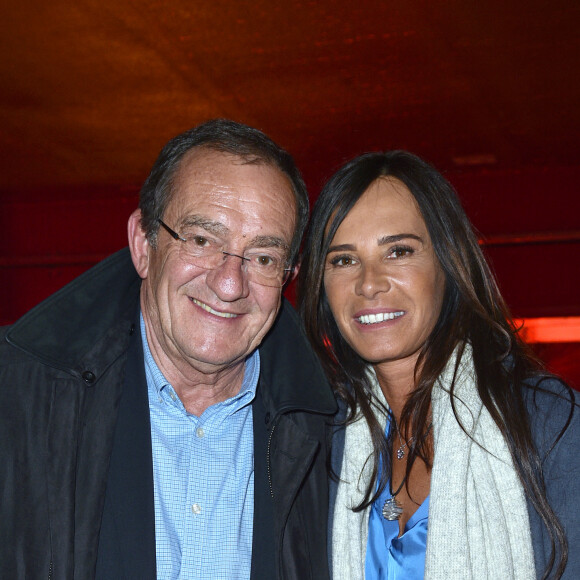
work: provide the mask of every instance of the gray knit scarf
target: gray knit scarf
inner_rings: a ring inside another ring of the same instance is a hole
[[[455,381],[454,401],[459,419],[470,436],[465,433],[455,418],[449,393],[455,366],[454,354],[432,390],[432,406],[434,442],[434,461],[431,479],[425,576],[429,580],[531,580],[536,578],[529,522],[525,497],[504,438],[481,401],[477,392],[470,347],[466,346]],[[368,535],[369,509],[356,513],[349,509],[360,503],[370,478],[373,448],[369,428],[361,415],[346,428],[344,454],[335,504],[332,531],[332,580],[364,580],[365,558]],[[374,396],[386,406],[386,401],[371,368]],[[378,414],[379,422],[385,427],[386,417]]]

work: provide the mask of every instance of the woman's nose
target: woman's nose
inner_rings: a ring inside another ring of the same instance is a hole
[[[383,264],[365,264],[360,269],[358,277],[356,281],[356,293],[369,298],[374,297],[377,293],[389,291],[390,287],[390,282],[387,269]]]

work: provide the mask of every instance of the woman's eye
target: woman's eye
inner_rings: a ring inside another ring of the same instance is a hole
[[[388,257],[392,259],[395,258],[400,258],[409,256],[413,254],[414,252],[413,248],[406,246],[398,246],[393,248],[390,253]]]
[[[352,257],[348,256],[336,256],[329,261],[331,266],[340,268],[345,267],[353,266],[356,262]]]

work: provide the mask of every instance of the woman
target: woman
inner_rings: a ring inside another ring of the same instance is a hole
[[[309,336],[344,408],[343,427],[336,430],[333,443],[333,502],[330,526],[331,565],[334,579],[417,578],[580,578],[580,556],[569,547],[580,545],[580,519],[577,504],[580,493],[580,419],[573,391],[557,379],[544,373],[520,340],[470,224],[450,184],[434,168],[407,152],[363,154],[339,170],[324,188],[314,208],[300,273],[299,304]]]

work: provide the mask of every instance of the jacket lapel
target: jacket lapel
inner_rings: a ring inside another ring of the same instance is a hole
[[[254,435],[254,512],[251,580],[261,580],[265,578],[276,578],[276,566],[274,522],[274,504],[269,485],[268,471],[266,461],[269,430],[268,418],[262,397],[262,388],[258,387],[252,406]]]
[[[152,455],[148,398],[140,333],[137,329],[133,336],[128,355],[124,388],[120,403],[107,483],[106,497],[100,536],[96,578],[103,580],[113,578],[132,578],[144,580],[156,579],[154,501]]]

